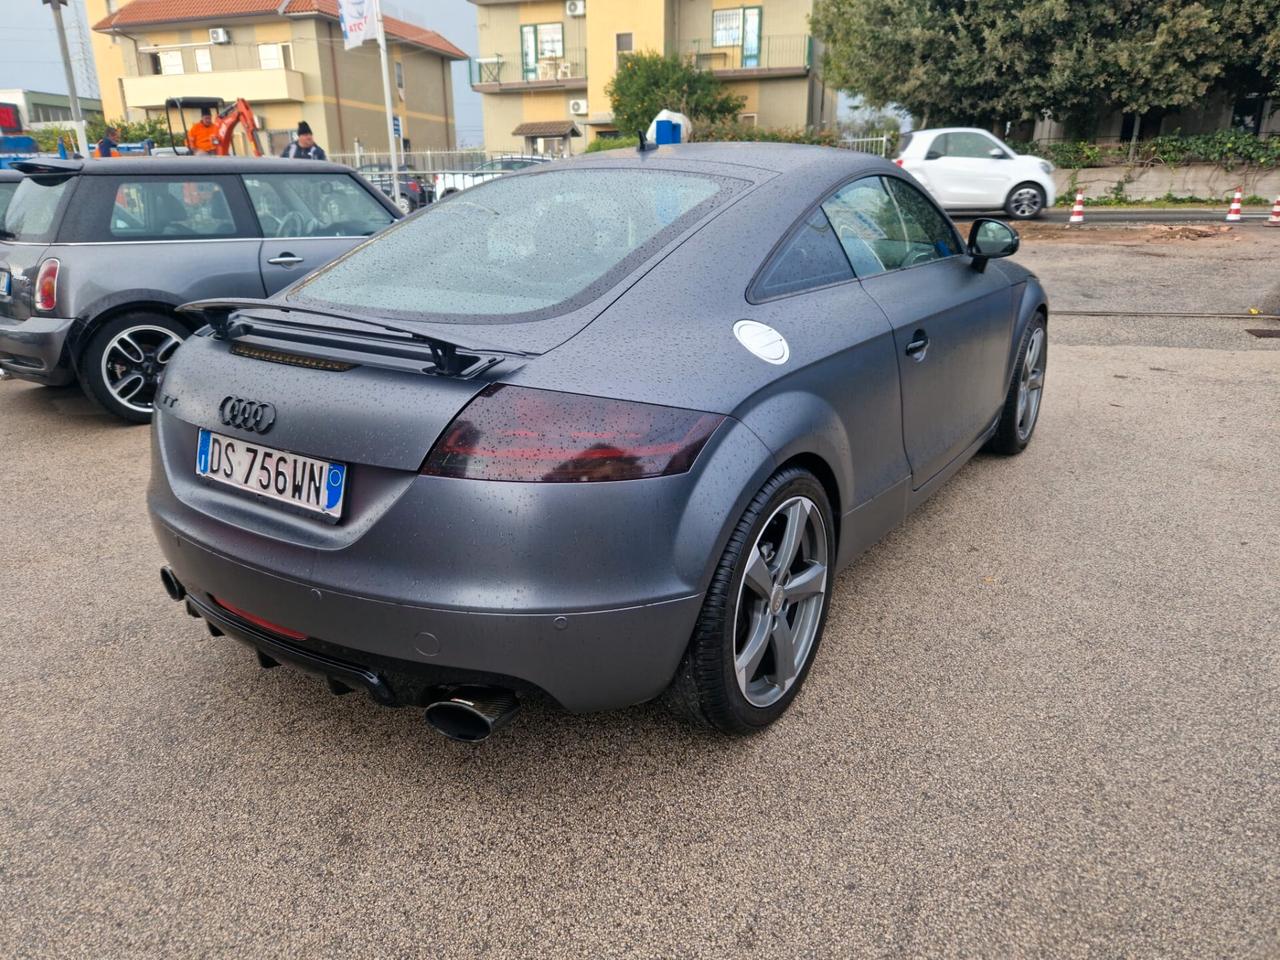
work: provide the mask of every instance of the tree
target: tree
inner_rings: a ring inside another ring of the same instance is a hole
[[[1280,40],[1274,28],[1275,0],[874,0],[817,0],[811,20],[812,33],[825,44],[824,65],[828,81],[877,108],[900,103],[925,125],[1027,120],[1046,113],[1077,127],[1086,127],[1112,109],[1140,115],[1195,105],[1214,89],[1231,89],[1245,77],[1273,92],[1280,77]]]
[[[615,127],[626,135],[645,130],[658,112],[664,109],[673,110],[687,115],[691,120],[711,122],[736,118],[745,104],[745,98],[727,92],[710,72],[699,70],[689,61],[678,57],[645,52],[622,56],[614,77],[605,90],[611,102]]]

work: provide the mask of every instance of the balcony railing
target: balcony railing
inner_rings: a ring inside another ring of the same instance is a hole
[[[541,86],[552,87],[564,86],[583,87],[586,80],[586,49],[565,49],[561,55],[540,57],[534,62],[525,62],[519,50],[474,58],[469,61],[469,78],[472,86],[481,88]]]
[[[760,38],[758,43],[748,42],[729,46],[714,46],[710,38],[701,38],[684,41],[680,48],[681,54],[692,59],[697,68],[713,71],[793,70],[802,71],[812,67],[812,38],[808,35],[767,35]]]

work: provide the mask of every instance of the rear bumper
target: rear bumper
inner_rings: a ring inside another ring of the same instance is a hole
[[[74,371],[64,352],[66,341],[75,323],[74,319],[55,318],[34,316],[18,322],[0,315],[0,368],[15,377],[49,385],[64,385],[75,379]]]
[[[667,477],[607,483],[528,483],[453,479],[358,463],[350,467],[343,520],[336,524],[321,523],[229,488],[200,481],[194,474],[196,426],[163,408],[153,420],[152,478],[147,497],[153,528],[165,559],[190,596],[206,606],[223,603],[303,636],[298,643],[353,664],[397,675],[428,676],[538,687],[572,712],[611,709],[653,699],[671,682],[689,642],[711,574],[738,517],[774,467],[773,455],[752,431],[730,418],[715,432],[690,472]],[[281,443],[318,456],[325,450],[301,434],[280,433]],[[414,703],[414,684],[392,684],[396,702]],[[405,432],[386,428],[389,412],[379,422],[384,447]],[[189,393],[182,395],[187,417],[199,410]],[[435,435],[412,441],[424,456]]]
[[[461,611],[374,600],[289,580],[247,565],[190,541],[153,517],[153,527],[166,559],[197,613],[222,631],[272,657],[368,691],[377,702],[396,706],[426,705],[428,691],[441,684],[484,682],[516,687],[538,687],[574,713],[615,708],[655,698],[671,682],[701,607],[700,595],[621,608],[562,614]],[[262,618],[307,635],[305,640],[289,640],[247,623],[221,607],[216,598],[228,598]]]

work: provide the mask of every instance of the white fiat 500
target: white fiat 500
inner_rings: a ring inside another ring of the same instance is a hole
[[[990,133],[977,128],[939,128],[906,134],[896,163],[916,177],[943,207],[952,210],[985,210],[1002,209],[1012,219],[1032,219],[1054,200],[1053,164],[1038,157],[1018,154]]]

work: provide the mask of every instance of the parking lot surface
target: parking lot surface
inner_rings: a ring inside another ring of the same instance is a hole
[[[419,711],[380,709],[361,696],[332,697],[317,678],[285,669],[262,671],[246,648],[208,635],[163,596],[145,510],[148,434],[97,415],[78,392],[0,382],[0,628],[4,718],[0,746],[0,957],[257,956],[1277,957],[1280,940],[1280,342],[1244,332],[1280,322],[1074,316],[1051,315],[1048,385],[1036,439],[1021,458],[977,457],[916,515],[841,576],[816,666],[790,712],[765,734],[739,741],[687,729],[656,706],[582,717],[533,701],[509,728],[478,748],[454,744],[427,730]],[[1018,258],[1043,275],[1054,309],[1236,312],[1275,296],[1276,230],[1186,240],[1105,231],[1027,242]]]

